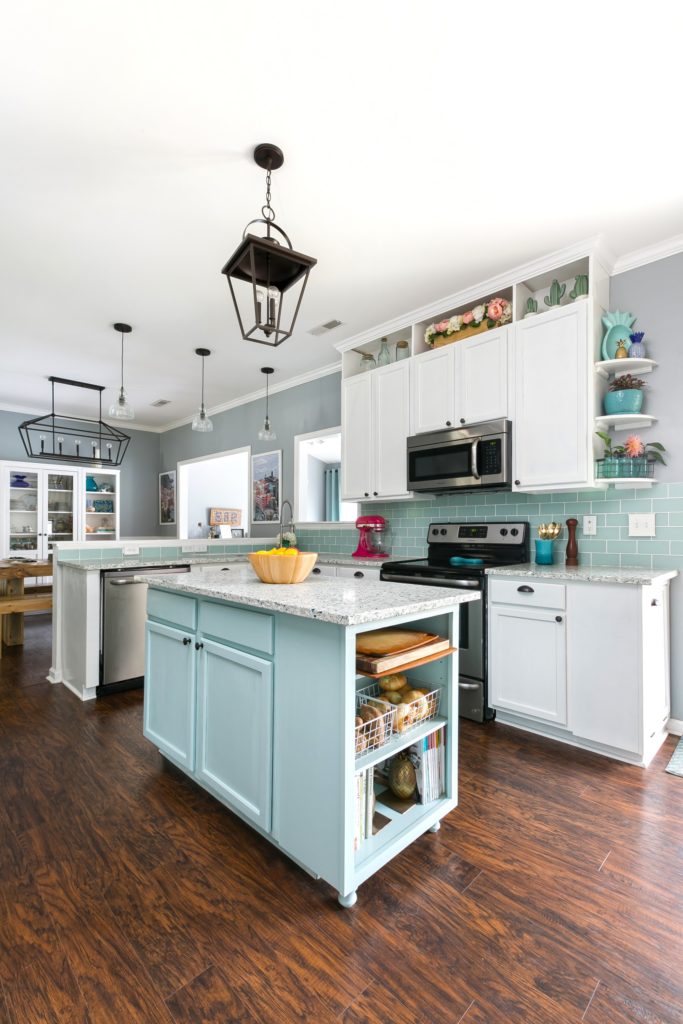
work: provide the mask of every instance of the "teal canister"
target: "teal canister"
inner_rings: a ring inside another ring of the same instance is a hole
[[[535,541],[535,558],[536,564],[543,565],[549,565],[553,564],[553,540],[537,538]]]

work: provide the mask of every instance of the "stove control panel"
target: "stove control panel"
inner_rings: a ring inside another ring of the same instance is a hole
[[[430,544],[437,543],[458,544],[517,545],[524,543],[527,535],[528,523],[520,522],[490,523],[432,523],[428,530],[428,540]]]

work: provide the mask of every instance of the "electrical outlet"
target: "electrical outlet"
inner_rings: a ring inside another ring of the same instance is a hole
[[[123,544],[123,555],[139,555],[139,545],[131,544]]]
[[[583,524],[582,531],[584,536],[596,536],[597,532],[597,517],[593,515],[585,515],[583,518]]]
[[[197,553],[206,552],[208,549],[207,544],[203,543],[190,543],[192,544],[182,545],[181,548],[182,553]]]
[[[629,514],[629,537],[655,537],[655,514]]]

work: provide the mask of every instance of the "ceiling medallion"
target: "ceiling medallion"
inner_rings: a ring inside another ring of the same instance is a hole
[[[281,167],[284,161],[283,151],[273,144],[259,144],[253,154],[256,164],[266,170],[266,200],[261,217],[251,221],[245,227],[240,245],[222,269],[227,278],[243,339],[277,347],[292,334],[311,268],[317,263],[316,259],[295,251],[286,232],[275,223],[275,212],[271,205],[271,172]],[[266,237],[258,237],[247,230],[254,224],[263,224],[266,228]],[[286,246],[271,235],[275,230],[285,242]],[[299,286],[284,299],[287,292],[295,285]]]

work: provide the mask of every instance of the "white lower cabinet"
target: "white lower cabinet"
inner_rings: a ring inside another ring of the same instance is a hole
[[[380,581],[380,568],[364,566],[322,565],[316,565],[312,571],[312,575],[332,577],[344,577],[353,578],[358,580],[362,579],[376,581]]]
[[[566,628],[564,614],[544,609],[511,606],[492,606],[489,623],[491,650],[490,666],[491,680],[491,704],[496,707],[562,725],[567,723]]]
[[[528,578],[491,580],[489,612],[489,674],[490,700],[502,720],[579,745],[642,765],[648,764],[665,739],[669,710],[669,581],[643,585],[578,582],[559,585]]]

